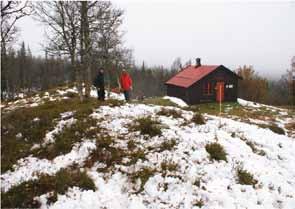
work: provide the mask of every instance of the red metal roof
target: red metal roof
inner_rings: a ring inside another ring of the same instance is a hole
[[[198,67],[192,66],[192,65],[185,68],[178,73],[173,77],[166,82],[166,84],[170,84],[186,88],[190,86],[204,77],[215,70],[220,66],[218,65],[202,65]]]

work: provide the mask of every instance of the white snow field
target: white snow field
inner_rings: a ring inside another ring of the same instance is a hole
[[[84,167],[84,162],[91,153],[97,149],[94,139],[83,139],[81,143],[75,144],[70,153],[58,156],[51,160],[41,159],[31,156],[19,159],[13,170],[1,174],[1,191],[6,192],[18,185],[29,180],[38,179],[41,174],[55,175],[60,169],[68,167],[74,164],[85,170],[96,186],[96,190],[83,190],[78,187],[70,187],[65,194],[58,194],[55,202],[48,203],[48,192],[34,198],[41,202],[41,208],[64,209],[92,208],[117,209],[184,209],[198,208],[207,209],[295,209],[295,144],[294,133],[288,134],[278,134],[267,128],[259,126],[260,120],[249,123],[243,122],[238,117],[228,118],[204,114],[205,124],[199,125],[191,122],[194,112],[180,108],[188,105],[178,99],[164,97],[178,104],[181,107],[174,107],[129,103],[113,107],[106,105],[93,110],[89,117],[97,121],[97,126],[101,127],[113,140],[111,146],[128,152],[132,149],[128,146],[131,141],[135,144],[134,150],[143,150],[145,158],[140,158],[136,162],[130,163],[132,159],[127,156],[106,172],[97,169],[108,165],[98,161],[90,168]],[[142,135],[139,131],[129,129],[136,119],[149,116],[153,120],[157,120],[162,133],[155,136]],[[65,112],[62,120],[57,123],[56,127],[47,133],[42,146],[46,146],[51,143],[55,143],[54,136],[62,132],[64,127],[70,126],[77,121],[71,112]],[[214,142],[218,143],[225,149],[227,161],[211,160],[205,146]],[[237,173],[238,167],[252,174],[257,183],[253,185],[243,185],[239,183]],[[276,122],[280,127],[294,119],[286,110],[268,106],[267,108],[278,111],[281,116]],[[152,171],[143,182],[142,177],[133,182],[130,176],[146,169]],[[180,113],[180,117],[167,116],[158,114],[163,109],[168,110],[174,110]],[[262,105],[239,99],[239,103],[246,108],[256,108]],[[169,149],[160,149],[163,144],[173,141],[175,145]],[[14,107],[8,105],[9,111],[13,111]],[[174,167],[164,169],[164,164]],[[66,90],[61,90],[58,94],[63,95]],[[117,95],[112,95],[113,98],[122,99]],[[42,101],[34,98],[33,102]]]

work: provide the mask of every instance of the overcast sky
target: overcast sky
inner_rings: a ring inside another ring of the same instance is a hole
[[[116,6],[125,10],[124,21],[122,28],[126,33],[124,37],[125,45],[134,50],[134,56],[137,64],[141,64],[143,60],[148,66],[159,65],[170,67],[173,61],[177,57],[181,57],[183,63],[190,59],[194,60],[197,56],[202,58],[202,64],[222,64],[233,70],[242,65],[252,65],[261,74],[270,77],[278,76],[284,73],[288,67],[289,69],[292,56],[295,56],[295,28],[294,24],[295,16],[295,1],[291,2],[282,2],[250,1],[242,3],[235,1],[216,1],[205,2],[184,0],[184,1],[167,0],[137,1],[122,1],[117,0],[113,1]],[[30,18],[26,17],[18,23],[22,30],[19,40],[23,40],[28,44],[35,55],[42,53],[41,43],[44,43],[44,32],[45,28]]]

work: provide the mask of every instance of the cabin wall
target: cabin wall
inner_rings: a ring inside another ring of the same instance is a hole
[[[187,103],[189,104],[190,103],[189,98],[187,91],[187,89],[180,87],[172,85],[167,84],[166,86],[167,90],[167,96],[176,97],[181,99]]]

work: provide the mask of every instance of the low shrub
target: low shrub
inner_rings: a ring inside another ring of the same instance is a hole
[[[121,106],[125,103],[123,101],[115,99],[109,99],[104,102],[111,107],[116,107]]]
[[[172,116],[174,118],[181,118],[182,116],[181,112],[174,109],[168,109],[162,108],[158,113],[157,111],[157,115],[167,116],[168,117]]]
[[[271,125],[267,127],[269,128],[269,129],[275,133],[282,135],[285,135],[285,133],[284,129],[281,128],[274,124]]]
[[[281,128],[275,124],[274,125],[273,123],[268,125],[262,124],[258,124],[259,126],[263,128],[267,128],[269,129],[273,132],[281,135],[285,135],[285,133],[284,129]]]
[[[191,121],[196,124],[201,125],[205,124],[206,123],[204,117],[200,114],[199,113],[195,113]]]
[[[293,130],[294,132],[295,128],[295,122],[292,122],[285,124],[285,128],[289,130]]]
[[[79,96],[78,93],[73,92],[69,91],[65,93],[67,94],[63,95],[70,98],[74,98]]]
[[[177,164],[172,162],[167,162],[165,161],[161,163],[161,169],[164,171],[169,171],[173,172],[171,171],[176,171],[178,167],[178,166]]]
[[[154,169],[148,168],[146,167],[132,174],[131,175],[131,180],[134,184],[138,178],[141,182],[140,187],[138,191],[135,193],[139,193],[144,190],[144,187],[149,178],[154,175],[155,171]]]
[[[159,150],[161,152],[165,150],[171,151],[174,147],[176,145],[176,141],[175,139],[171,139],[173,140],[165,141],[160,145]]]
[[[210,154],[210,158],[211,160],[215,160],[219,161],[222,160],[227,161],[226,154],[226,153],[224,149],[220,144],[215,142],[216,143],[207,144],[205,147],[206,151]]]
[[[133,131],[138,131],[143,135],[148,135],[151,137],[158,136],[156,135],[161,135],[162,133],[160,126],[160,124],[158,121],[154,120],[149,116],[147,117],[140,118],[135,120],[133,125],[130,126],[130,130]]]
[[[92,167],[95,162],[100,162],[105,164],[106,166],[104,170],[103,168],[103,171],[107,171],[107,169],[113,166],[118,163],[121,163],[122,160],[126,155],[125,151],[119,148],[111,146],[113,142],[113,140],[110,136],[106,136],[104,137],[100,137],[96,139],[96,149],[94,150],[93,151],[85,162],[85,166],[88,167]]]
[[[193,185],[198,186],[196,187],[200,187],[201,183],[201,179],[199,178],[198,178],[194,181]]]
[[[192,204],[195,206],[199,207],[200,208],[204,206],[204,203],[202,199],[198,200],[197,200]]]
[[[144,160],[146,160],[146,152],[145,154],[144,150],[138,150],[134,152],[131,152],[128,157],[130,158],[129,164],[128,162],[127,164],[129,165],[136,164],[139,159]]]
[[[135,149],[136,148],[136,144],[134,140],[129,140],[127,143],[127,148],[131,150]]]
[[[237,171],[238,183],[244,185],[252,185],[254,186],[257,182],[257,180],[255,180],[252,174],[247,171],[240,168],[237,168]]]

